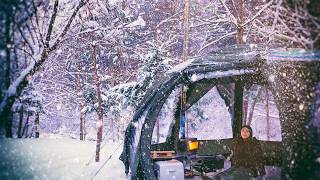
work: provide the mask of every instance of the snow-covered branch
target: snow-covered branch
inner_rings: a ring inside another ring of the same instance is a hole
[[[47,32],[45,45],[46,47],[42,50],[41,54],[39,54],[35,57],[36,61],[32,61],[30,65],[24,70],[22,71],[20,75],[9,87],[0,104],[0,113],[1,117],[4,110],[5,109],[10,109],[14,102],[13,99],[22,92],[22,89],[28,85],[28,82],[27,77],[30,77],[39,70],[42,65],[46,60],[47,59],[50,52],[55,49],[59,42],[59,40],[55,43],[53,47],[48,47],[50,43],[49,42],[51,39],[52,29],[54,24],[53,24],[49,24],[49,26]],[[79,4],[75,10],[74,11],[72,15],[64,29],[63,33],[59,36],[61,37],[64,35],[69,28],[75,16],[75,15],[84,4],[84,0],[81,0]],[[52,14],[49,22],[54,23],[57,14],[58,8],[57,9],[58,4],[58,0],[56,0],[54,4],[54,6]]]
[[[178,17],[179,19],[179,15],[183,13],[183,10],[181,10],[171,16],[163,20],[159,23],[157,24],[156,29],[160,27],[161,25],[170,21],[174,21],[178,19],[174,19],[172,18]]]
[[[269,0],[271,1],[269,2],[262,7],[252,18],[248,20],[240,26],[245,26],[249,23],[256,19],[260,14],[261,16],[261,13],[267,9],[273,2],[273,0]]]
[[[53,11],[49,24],[46,37],[45,40],[45,41],[44,45],[46,49],[49,49],[49,43],[51,39],[51,35],[53,30],[53,28],[57,14],[58,4],[59,0],[56,0],[54,4]]]
[[[224,35],[215,40],[210,42],[201,48],[198,52],[204,51],[203,50],[219,41],[220,41],[220,40],[232,35],[234,35],[238,32],[233,31],[235,32],[231,32]]]
[[[225,2],[225,0],[219,0],[222,4],[225,9],[230,17],[232,23],[236,25],[238,25],[236,18],[234,16],[230,11]]]
[[[62,33],[60,34],[55,42],[55,44],[54,42],[51,48],[50,46],[50,51],[51,51],[55,50],[60,43],[60,42],[65,35],[68,31],[70,27],[70,26],[74,19],[76,15],[82,6],[83,6],[89,1],[87,0],[80,0],[79,4],[78,5],[75,9],[70,17],[67,22],[67,23],[63,29]]]
[[[0,113],[2,113],[5,107],[6,106],[7,106],[8,101],[11,96],[15,96],[20,84],[25,80],[27,76],[31,71],[33,68],[34,70],[35,63],[33,60],[28,67],[24,70],[22,71],[20,75],[9,87],[2,101],[1,100],[0,109]]]

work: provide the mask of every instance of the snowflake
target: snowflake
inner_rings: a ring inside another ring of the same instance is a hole
[[[102,124],[102,120],[101,122],[100,120],[96,122],[96,126],[97,128],[101,127],[103,123]]]
[[[299,110],[303,110],[304,106],[305,105],[301,104],[299,106]]]

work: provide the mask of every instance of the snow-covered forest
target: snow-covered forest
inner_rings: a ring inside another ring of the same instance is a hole
[[[320,49],[320,2],[315,0],[137,0],[0,0],[0,146],[1,152],[0,179],[128,179],[124,172],[124,166],[118,159],[122,149],[125,132],[137,110],[158,78],[168,73],[177,71],[192,62],[226,47],[238,44],[247,45],[251,48],[263,47],[261,56],[266,59],[270,49],[296,49],[308,51],[316,51]],[[193,106],[186,111],[190,135],[201,140],[232,138],[232,112],[218,92],[219,87],[215,86],[210,90]],[[281,142],[282,138],[281,116],[273,93],[267,86],[254,85],[243,88],[243,110],[242,123],[252,126],[254,134],[259,140]],[[153,132],[152,139],[153,144],[165,142],[173,123],[165,120],[174,118],[181,91],[180,85],[168,98],[160,113],[157,125]],[[313,111],[317,120],[311,123],[318,128],[316,133],[320,137],[320,98],[319,87],[311,96],[317,99]],[[320,165],[320,153],[315,161]],[[269,76],[269,81],[275,81],[273,76]],[[314,55],[319,59],[319,54]]]

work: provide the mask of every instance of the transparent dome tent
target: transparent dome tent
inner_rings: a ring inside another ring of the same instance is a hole
[[[319,129],[316,122],[320,117],[318,111],[320,104],[316,99],[320,99],[320,52],[297,49],[267,49],[262,45],[238,45],[215,51],[205,56],[196,58],[178,65],[166,73],[159,75],[147,92],[143,100],[137,109],[132,120],[126,129],[125,140],[122,154],[120,158],[130,170],[131,179],[157,179],[154,168],[154,161],[151,157],[151,151],[173,151],[178,154],[183,154],[179,137],[181,113],[182,108],[186,113],[211,91],[219,94],[213,99],[220,99],[217,107],[225,106],[220,112],[229,114],[224,117],[230,117],[227,123],[217,119],[221,123],[229,124],[224,126],[219,126],[219,122],[214,126],[221,127],[215,131],[226,128],[229,135],[222,137],[217,136],[210,139],[200,139],[197,155],[201,156],[229,156],[231,138],[238,136],[242,125],[246,124],[248,114],[243,110],[245,105],[245,91],[252,89],[252,93],[262,87],[268,90],[267,92],[274,101],[273,107],[278,114],[275,120],[279,121],[279,129],[275,134],[276,139],[272,140],[261,137],[259,140],[262,145],[264,159],[266,164],[281,167],[283,176],[294,178],[319,176],[319,164],[316,160],[319,156]],[[186,102],[181,106],[181,86],[186,90]],[[155,138],[156,131],[167,135]],[[166,121],[165,125],[159,126],[158,120]],[[213,121],[206,121],[207,125],[212,125]],[[165,110],[169,114],[163,116]]]

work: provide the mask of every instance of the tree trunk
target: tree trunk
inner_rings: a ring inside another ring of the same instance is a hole
[[[21,133],[23,121],[24,110],[22,105],[19,112],[19,121],[17,135],[18,138],[22,138],[22,133]]]
[[[12,117],[13,119],[12,115],[13,115],[11,111],[7,111],[8,113],[6,119],[6,137],[8,138],[12,138]]]
[[[122,51],[121,47],[117,47],[117,54],[118,58],[116,63],[115,66],[113,73],[114,73],[114,77],[113,86],[120,84],[120,75],[122,74],[121,70],[122,58]],[[119,113],[117,112],[113,112],[112,115],[113,117],[110,118],[110,132],[112,140],[115,140],[114,131],[114,126],[115,122],[117,122],[119,118]]]
[[[102,140],[103,128],[103,115],[102,104],[102,100],[100,88],[100,80],[98,75],[98,71],[96,59],[96,45],[94,44],[92,45],[93,51],[92,55],[94,74],[96,87],[96,91],[98,99],[98,106],[97,110],[98,112],[98,120],[97,124],[98,128],[97,135],[96,156],[95,158],[96,162],[99,162],[100,158],[100,148]]]
[[[244,21],[243,19],[244,17],[244,0],[238,0],[239,9],[238,12],[239,10],[238,16],[239,18],[238,19],[237,36],[237,43],[239,44],[243,44],[244,42],[244,29],[242,25]]]
[[[80,103],[80,140],[84,140],[84,136],[83,123],[84,125],[83,118],[83,112],[81,111],[83,107],[83,105],[84,104]]]
[[[85,140],[86,134],[86,125],[85,127],[86,123],[85,125],[84,113],[83,116],[83,140]]]
[[[183,26],[183,50],[183,60],[185,63],[188,59],[189,47],[189,18],[190,4],[189,0],[184,0],[184,7]],[[189,137],[189,130],[188,121],[185,108],[186,106],[186,96],[187,90],[183,85],[181,88],[181,106],[180,125],[181,130],[182,128],[181,137],[184,138],[188,139]]]
[[[267,140],[270,140],[270,123],[269,108],[269,96],[267,86],[265,90],[266,96],[266,115],[267,129]]]
[[[246,125],[247,120],[248,108],[248,98],[244,98],[243,101],[243,111],[242,109],[243,113],[242,125]]]
[[[253,102],[250,109],[248,119],[246,124],[250,126],[252,122],[253,117],[254,109],[259,98],[259,95],[260,97],[262,91],[260,87],[257,94],[257,95],[253,101]]]
[[[35,122],[35,138],[39,138],[39,112],[36,113]]]
[[[11,10],[7,11],[6,16],[5,31],[6,45],[5,49],[6,55],[6,60],[5,77],[5,87],[8,88],[9,88],[10,84],[10,80],[11,66],[11,37],[10,33],[11,25]]]
[[[84,106],[82,101],[80,98],[79,102],[80,114],[80,140],[84,140],[84,135],[83,124],[83,120],[84,116],[82,110]],[[79,75],[77,77],[76,85],[78,93],[82,92],[81,91],[81,82],[82,84],[81,78],[81,74],[82,72],[80,63],[78,63],[78,69]]]
[[[26,122],[23,129],[22,136],[24,136],[26,139],[28,136],[29,122],[30,112],[27,112],[27,115]]]
[[[237,137],[240,133],[240,131],[242,124],[242,119],[243,99],[243,88],[244,88],[242,83],[240,82],[236,82],[235,85],[235,89],[234,106],[233,123],[232,127],[233,131],[233,137]]]
[[[10,82],[11,64],[11,40],[11,36],[10,32],[12,23],[11,19],[12,13],[10,9],[6,12],[5,16],[6,20],[5,21],[5,33],[6,45],[5,49],[6,55],[6,59],[5,76],[4,80],[5,88],[8,89],[10,85],[11,81]],[[5,115],[3,121],[5,124],[6,133],[6,137],[11,138],[12,136],[12,116],[11,107],[7,109],[5,109]]]
[[[157,143],[161,142],[160,141],[160,119],[158,119],[157,121],[157,125],[156,128],[157,126],[156,132],[157,130]]]

